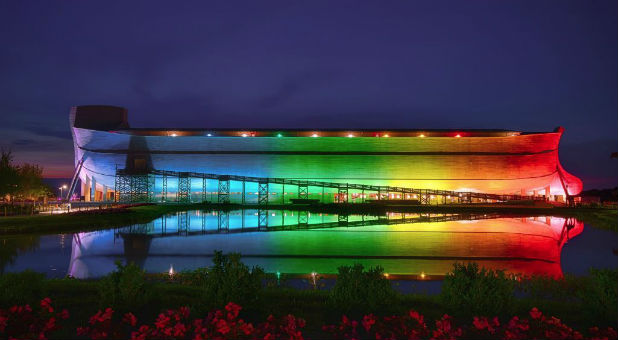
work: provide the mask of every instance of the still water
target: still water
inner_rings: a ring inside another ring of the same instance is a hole
[[[474,261],[485,267],[526,275],[544,274],[559,277],[566,273],[585,274],[589,268],[618,268],[618,258],[615,253],[618,246],[618,233],[594,229],[576,220],[557,217],[503,217],[495,215],[428,215],[391,213],[383,216],[321,214],[299,211],[238,210],[229,212],[213,211],[190,211],[171,214],[148,223],[101,231],[43,236],[14,236],[1,238],[0,265],[3,272],[20,271],[28,269],[45,273],[49,277],[96,278],[114,270],[116,259],[135,262],[148,272],[167,272],[171,266],[177,271],[209,266],[214,251],[239,252],[247,265],[258,265],[267,271],[305,275],[312,272],[323,274],[336,273],[339,266],[361,263],[367,267],[381,265],[387,273],[413,279],[438,279],[450,270],[455,262]]]

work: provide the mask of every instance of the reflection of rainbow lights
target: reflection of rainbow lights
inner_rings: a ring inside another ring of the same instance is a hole
[[[335,273],[338,266],[360,262],[367,266],[382,265],[389,274],[440,276],[451,270],[454,262],[474,261],[485,267],[523,275],[540,275],[563,276],[560,261],[563,244],[583,231],[583,222],[554,217],[520,218],[502,218],[486,220],[404,224],[386,226],[380,225],[352,228],[339,227],[330,229],[180,236],[171,226],[176,222],[176,216],[170,216],[166,223],[169,236],[152,238],[148,236],[138,235],[115,237],[113,231],[75,234],[68,274],[80,278],[98,277],[114,269],[114,260],[118,257],[135,261],[149,272],[167,272],[173,263],[175,271],[210,266],[213,251],[240,252],[246,265],[261,265],[267,272],[298,273]],[[337,215],[312,214],[309,218],[309,223],[337,221]],[[240,225],[241,215],[233,213],[230,217],[230,228]],[[216,215],[208,212],[205,216],[207,225],[215,225]],[[269,223],[280,221],[282,212],[268,215]],[[247,213],[245,217],[249,225],[257,223],[254,213]],[[190,225],[202,217],[192,212],[189,218]],[[161,228],[161,220],[153,222],[152,229]]]

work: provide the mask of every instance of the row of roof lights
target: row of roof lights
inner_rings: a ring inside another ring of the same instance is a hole
[[[242,137],[256,137],[255,133],[248,133],[244,132],[239,135]],[[382,137],[386,138],[390,137],[389,134],[385,134],[381,135],[376,133],[375,137]],[[353,133],[349,133],[346,137],[351,138],[356,137]],[[319,133],[314,133],[310,135],[312,136],[310,137],[320,137]],[[280,138],[283,137],[283,133],[277,133],[276,137]],[[424,134],[420,134],[416,137],[424,138],[427,136]],[[452,137],[458,138],[463,137],[459,133]],[[179,136],[178,135],[177,133],[171,133],[170,136],[175,137]],[[209,133],[205,135],[212,138],[213,134]]]

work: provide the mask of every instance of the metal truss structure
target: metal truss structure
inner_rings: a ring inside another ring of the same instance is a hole
[[[180,173],[179,172],[178,181],[177,202],[186,203],[190,202],[190,198],[191,180],[188,173],[184,172]]]

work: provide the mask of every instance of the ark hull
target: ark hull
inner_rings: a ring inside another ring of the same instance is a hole
[[[82,181],[82,196],[105,199],[113,191],[115,170],[136,167],[170,171],[312,180],[347,183],[397,186],[414,188],[510,194],[543,195],[551,199],[578,194],[582,188],[581,180],[563,170],[559,162],[558,147],[563,129],[544,133],[524,133],[508,131],[481,130],[425,132],[413,130],[391,132],[389,138],[384,131],[323,132],[299,131],[270,131],[170,129],[129,129],[125,114],[116,124],[117,130],[111,122],[104,124],[99,121],[89,124],[87,119],[76,119],[84,109],[84,117],[88,117],[88,110],[77,107],[72,110],[71,119],[75,150],[75,162],[84,161],[79,176]]]

